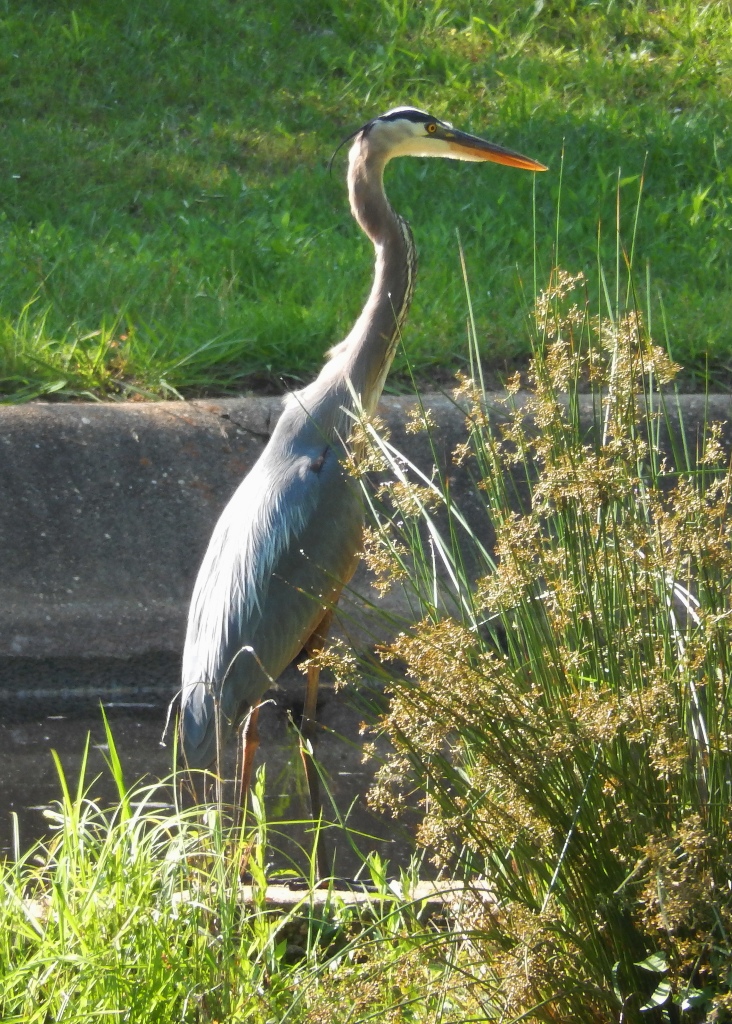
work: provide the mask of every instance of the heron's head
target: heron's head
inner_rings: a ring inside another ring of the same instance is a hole
[[[385,163],[398,156],[437,157],[467,161],[491,161],[531,171],[547,171],[546,166],[532,159],[456,129],[452,125],[416,108],[408,107],[398,107],[370,121],[355,133],[357,144]]]

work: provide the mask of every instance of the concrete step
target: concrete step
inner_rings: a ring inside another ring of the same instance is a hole
[[[191,587],[214,524],[234,489],[262,451],[280,411],[279,398],[251,398],[155,403],[32,403],[0,409],[0,679],[14,659],[137,659],[181,652]],[[435,457],[447,471],[453,495],[484,525],[465,473],[450,466],[450,454],[465,433],[463,412],[445,395],[428,395],[423,398],[437,425],[431,437],[404,432],[414,398],[385,397],[379,409],[397,447],[428,473]],[[730,420],[730,397],[690,395],[678,400],[688,436],[695,436],[707,412],[715,419]],[[377,604],[401,612],[398,595],[383,603],[362,568],[354,581],[354,590]],[[504,415],[498,394],[487,403],[495,415]],[[346,617],[353,631],[358,601]]]

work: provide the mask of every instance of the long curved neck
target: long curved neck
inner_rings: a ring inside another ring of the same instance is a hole
[[[371,413],[377,404],[397,347],[401,329],[411,302],[416,271],[416,253],[409,225],[390,206],[383,189],[383,173],[385,161],[381,154],[369,153],[367,142],[359,138],[350,151],[348,179],[349,197],[353,215],[374,246],[376,255],[375,274],[371,291],[363,310],[349,335],[335,350],[344,360],[345,373],[366,411]]]

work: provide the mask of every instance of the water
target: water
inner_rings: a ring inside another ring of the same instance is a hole
[[[115,802],[116,788],[104,756],[109,754],[100,704],[109,721],[128,787],[140,779],[151,782],[169,777],[173,767],[173,742],[170,728],[165,747],[161,742],[169,702],[176,693],[179,659],[162,655],[137,662],[98,661],[79,663],[11,660],[0,664],[0,697],[3,709],[0,731],[0,856],[13,855],[15,842],[13,812],[17,814],[20,851],[50,834],[52,823],[46,812],[56,807],[62,791],[51,751],[56,750],[72,793],[76,792],[82,760],[88,742],[88,757],[85,777],[88,796],[103,805]],[[393,822],[380,819],[367,810],[365,796],[377,765],[362,763],[363,736],[359,733],[365,709],[353,695],[336,694],[326,685],[322,687],[317,716],[322,726],[316,751],[335,802],[352,827],[375,837],[374,841],[362,840],[363,850],[374,849],[397,865],[408,863],[412,847],[407,834]],[[269,820],[302,818],[307,814],[307,792],[293,720],[300,721],[305,678],[295,669],[290,669],[281,680],[281,689],[268,695],[259,716],[260,745],[257,763],[266,763]],[[360,864],[346,842],[337,843],[337,871],[352,875]],[[235,776],[236,744],[227,751],[226,775]],[[171,790],[163,788],[154,798],[164,803],[173,799]],[[308,845],[308,838],[301,831],[293,836]]]

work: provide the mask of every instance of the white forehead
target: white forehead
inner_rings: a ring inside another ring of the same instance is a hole
[[[448,148],[447,144],[431,136],[427,131],[427,124],[434,123],[450,128],[448,124],[417,108],[406,106],[400,106],[388,111],[370,123],[365,133],[365,141],[370,152],[379,152],[387,161],[398,156],[446,156]]]
[[[431,118],[431,116],[424,110],[406,105],[393,108],[381,115],[380,114],[380,119],[389,119],[401,114],[410,115],[418,115],[425,118]]]
[[[411,106],[399,106],[392,109],[383,114],[373,122],[373,126],[379,125],[388,127],[392,125],[402,125],[413,130],[413,134],[424,134],[426,124],[432,122],[439,124],[447,128],[453,127],[449,123],[445,122],[425,111]]]

